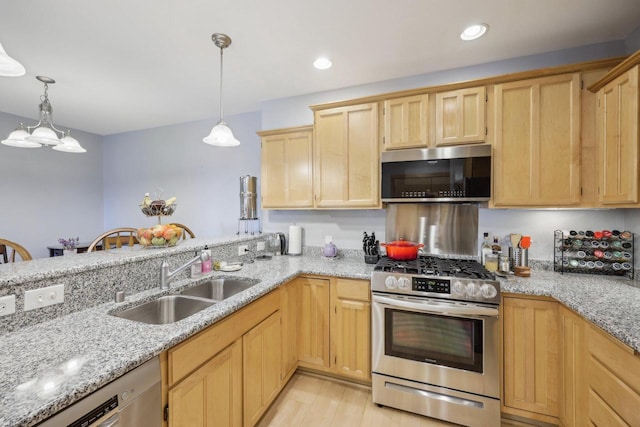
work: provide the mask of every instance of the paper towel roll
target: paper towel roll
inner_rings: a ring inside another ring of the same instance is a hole
[[[289,228],[289,234],[288,255],[300,255],[302,252],[302,227],[295,225],[291,225]]]

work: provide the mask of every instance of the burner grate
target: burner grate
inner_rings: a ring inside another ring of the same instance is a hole
[[[379,271],[423,275],[482,279],[495,280],[495,276],[489,272],[477,261],[470,259],[442,258],[431,256],[421,256],[415,260],[405,261],[393,260],[387,257],[381,258],[374,270]]]

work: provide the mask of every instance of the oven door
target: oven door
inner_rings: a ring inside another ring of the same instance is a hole
[[[468,303],[382,294],[372,294],[372,368],[373,372],[492,397],[499,398],[499,327],[497,306],[478,303]]]

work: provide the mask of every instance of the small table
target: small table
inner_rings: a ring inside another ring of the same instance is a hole
[[[64,247],[60,244],[55,245],[46,246],[49,251],[49,256],[52,257],[58,256],[62,256]],[[87,250],[91,242],[81,242],[76,245],[77,253],[83,253],[87,252]],[[101,244],[96,246],[97,251],[102,249]]]

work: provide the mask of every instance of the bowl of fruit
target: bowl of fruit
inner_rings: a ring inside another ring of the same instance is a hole
[[[143,201],[139,206],[143,214],[147,216],[169,216],[173,214],[177,206],[176,202],[176,197],[172,197],[166,200],[162,200],[158,198],[152,201],[147,192]]]
[[[146,248],[161,248],[175,246],[182,236],[183,229],[173,224],[159,224],[150,228],[139,228],[137,231],[138,240],[140,245]]]

